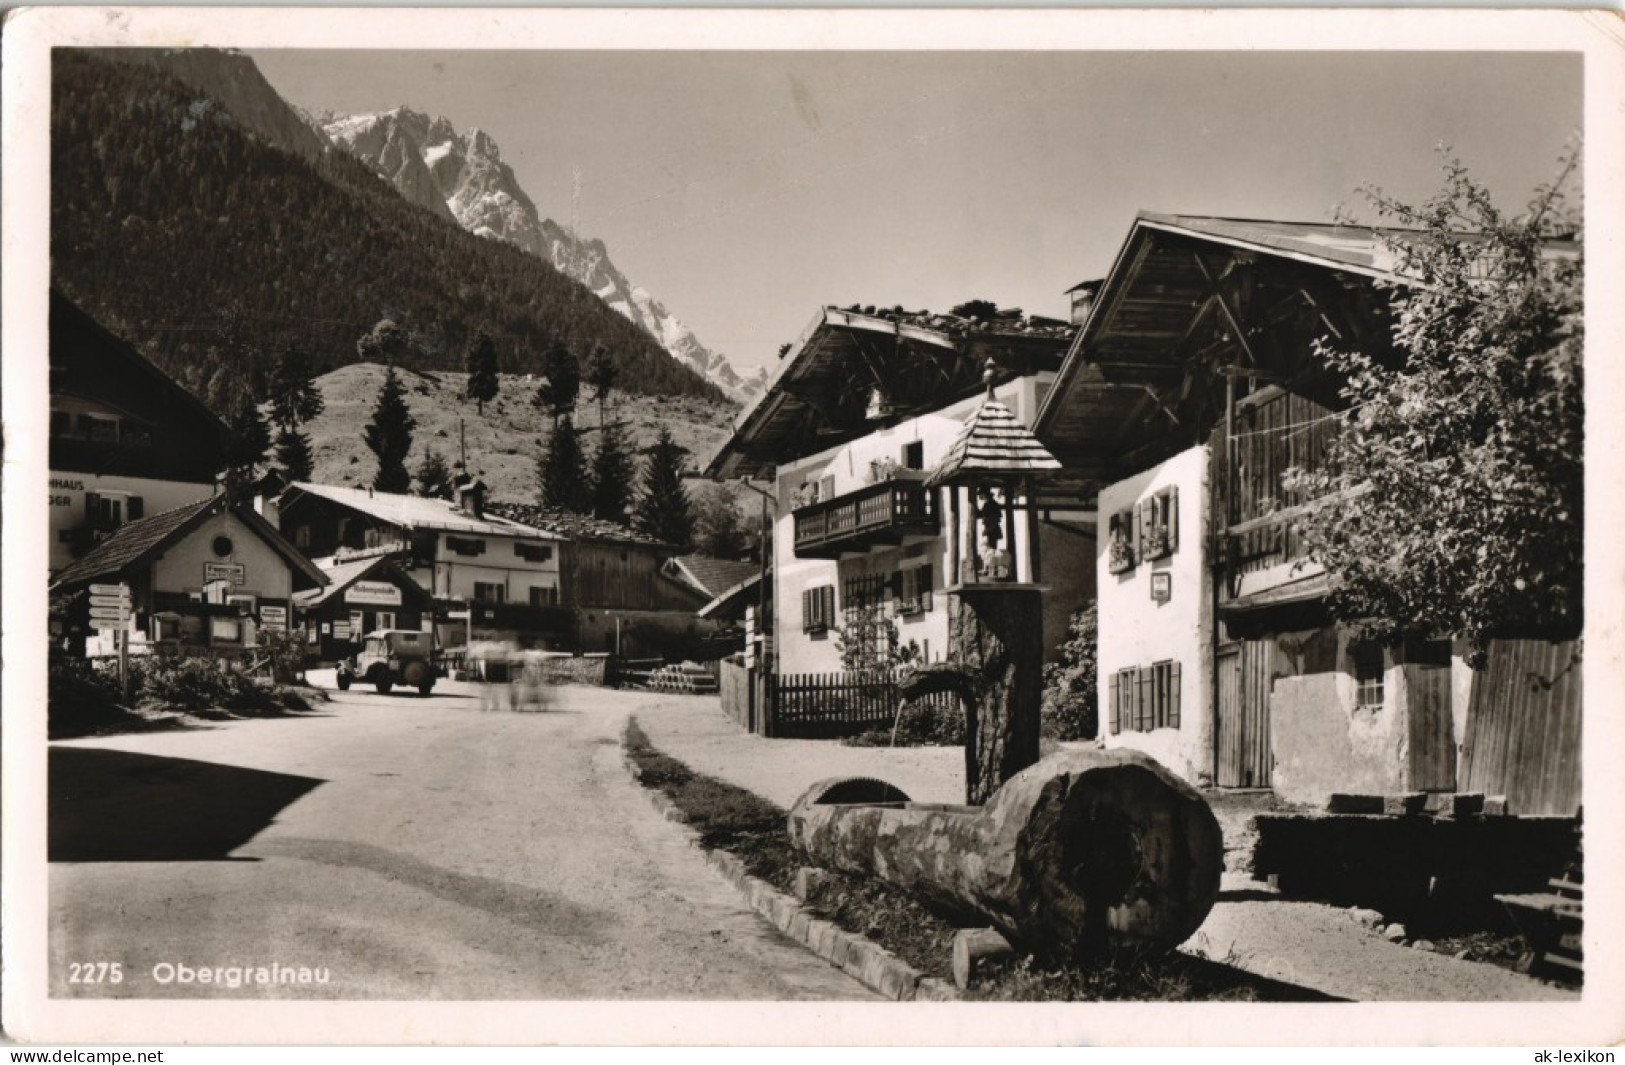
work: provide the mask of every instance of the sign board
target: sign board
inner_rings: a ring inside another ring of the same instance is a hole
[[[260,609],[260,622],[268,630],[286,631],[287,625],[287,607],[278,605],[262,605]]]
[[[204,562],[204,583],[209,584],[218,581],[228,581],[235,585],[243,585],[246,581],[246,567],[240,563],[212,562]]]
[[[350,624],[348,620],[337,620],[332,623],[332,635],[334,639],[345,640],[350,639]]]
[[[129,598],[107,595],[91,595],[88,600],[91,608],[127,609],[130,604]]]
[[[1152,600],[1159,603],[1168,602],[1171,598],[1171,572],[1152,572],[1151,577],[1150,591]]]
[[[399,606],[403,603],[402,590],[390,582],[361,580],[354,583],[345,592],[344,601],[351,604]]]
[[[119,596],[127,599],[129,595],[129,587],[123,584],[91,584],[87,587],[91,596]]]

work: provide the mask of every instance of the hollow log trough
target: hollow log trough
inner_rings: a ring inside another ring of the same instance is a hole
[[[813,864],[888,881],[953,919],[994,927],[1026,953],[1074,961],[1122,949],[1170,950],[1198,930],[1217,898],[1223,858],[1222,833],[1203,797],[1154,760],[1133,750],[1071,750],[1052,756],[1012,777],[982,806],[914,803],[896,787],[871,779],[829,779],[813,785],[793,806],[787,824],[791,841]]]

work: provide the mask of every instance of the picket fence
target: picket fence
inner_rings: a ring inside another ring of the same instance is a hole
[[[874,730],[891,730],[901,702],[897,673],[821,673],[817,674],[783,674],[767,677],[768,712],[763,717],[763,734],[780,738],[840,738]],[[957,709],[957,699],[950,693],[938,693],[913,700],[911,705],[926,705],[945,710]]]

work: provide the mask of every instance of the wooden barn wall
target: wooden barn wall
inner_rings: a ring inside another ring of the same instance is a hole
[[[697,594],[689,594],[676,582],[660,575],[662,557],[653,550],[639,546],[577,542],[564,557],[568,573],[565,592],[566,600],[579,606],[615,609],[667,611],[694,611],[704,603]]]
[[[1473,680],[1460,785],[1463,791],[1506,796],[1509,812],[1520,815],[1574,815],[1582,800],[1581,783],[1582,688],[1579,641],[1499,640],[1491,642],[1489,668]]]

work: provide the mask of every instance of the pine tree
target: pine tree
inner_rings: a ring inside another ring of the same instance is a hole
[[[483,405],[497,396],[500,385],[496,350],[489,336],[481,332],[470,346],[465,356],[465,368],[468,375],[466,397],[476,400],[478,413],[483,416]]]
[[[325,405],[321,390],[315,385],[313,368],[307,355],[300,348],[290,345],[283,349],[270,379],[272,421],[283,430],[297,430],[300,426],[321,414]]]
[[[550,412],[556,429],[561,418],[573,413],[580,393],[581,375],[579,363],[573,352],[561,341],[555,341],[545,354],[543,364],[545,379],[538,388],[534,400],[535,405]]]
[[[364,430],[364,441],[378,459],[380,467],[372,485],[379,491],[404,493],[410,489],[410,478],[405,463],[412,441],[412,433],[415,423],[405,401],[405,390],[394,367],[389,365],[371,420]]]
[[[645,463],[642,490],[635,507],[634,526],[639,532],[683,550],[689,549],[693,544],[694,518],[691,504],[681,479],[686,450],[674,442],[668,429],[662,427]]]
[[[244,390],[239,392],[227,419],[228,435],[224,475],[226,491],[229,497],[236,498],[256,476],[258,468],[271,444],[271,434],[264,418],[250,393]]]
[[[311,481],[313,473],[314,457],[310,437],[296,428],[284,427],[277,432],[275,447],[277,461],[288,481]]]
[[[587,368],[586,383],[592,388],[592,395],[599,408],[599,426],[603,426],[606,420],[605,411],[607,398],[619,378],[619,368],[604,345],[600,344],[595,347]]]
[[[591,486],[588,482],[579,437],[569,416],[565,414],[554,430],[540,461],[540,500],[543,505],[580,513],[589,513],[592,508]]]
[[[719,484],[711,484],[701,489],[693,500],[696,548],[702,553],[711,557],[733,559],[746,557],[752,545],[736,495],[731,489]]]
[[[450,499],[452,493],[453,477],[452,472],[445,458],[437,449],[430,447],[426,453],[416,473],[419,495],[430,498]]]
[[[592,514],[599,519],[625,523],[632,500],[636,469],[624,436],[617,426],[605,426],[600,434],[592,468]]]

